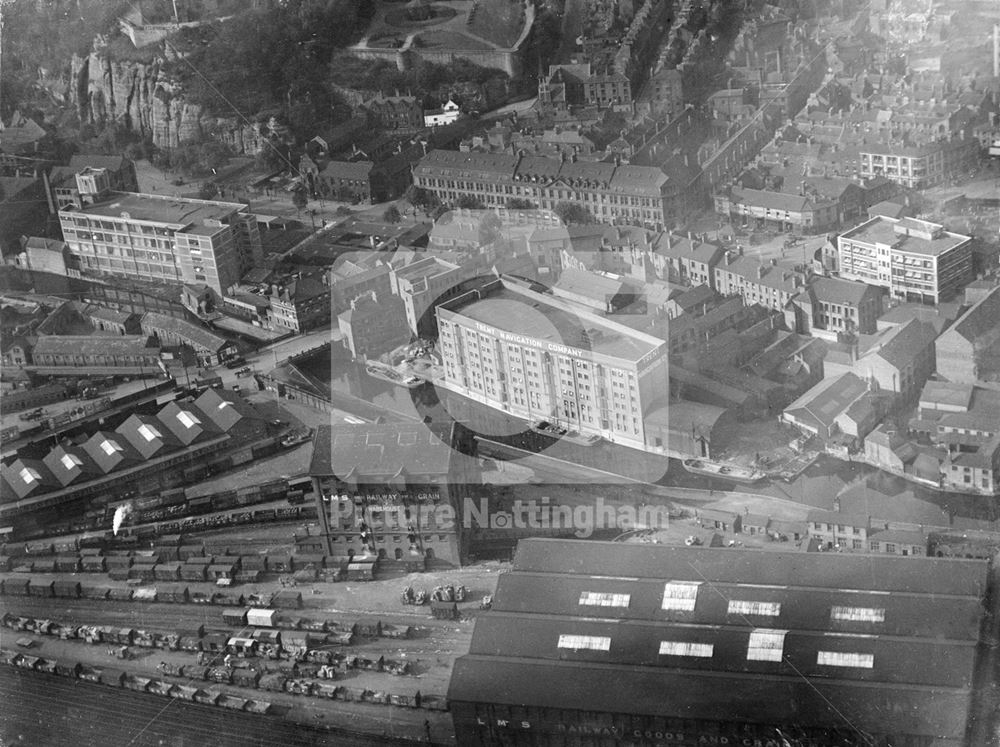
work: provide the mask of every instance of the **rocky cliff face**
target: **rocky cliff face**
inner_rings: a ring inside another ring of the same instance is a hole
[[[186,141],[210,138],[226,143],[238,153],[254,155],[263,147],[264,139],[256,125],[244,123],[235,118],[221,118],[207,115],[200,106],[186,102],[179,86],[163,72],[163,56],[153,56],[150,62],[115,59],[110,49],[98,40],[92,52],[85,57],[73,56],[70,68],[68,101],[77,108],[81,122],[101,128],[115,120],[144,137],[149,137],[158,148],[173,148]]]

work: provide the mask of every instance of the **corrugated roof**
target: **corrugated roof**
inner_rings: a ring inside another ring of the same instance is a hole
[[[721,613],[716,624],[669,623],[599,618],[604,615],[604,608],[591,608],[570,616],[493,612],[477,620],[469,654],[499,657],[579,661],[625,665],[663,667],[690,672],[703,671],[769,675],[798,675],[819,681],[836,678],[854,681],[956,688],[970,688],[975,661],[976,640],[954,641],[936,637],[902,638],[869,631],[862,633],[823,631],[800,631],[768,624],[767,628],[784,632],[780,661],[749,660],[747,656],[751,633],[762,628],[759,616],[725,615],[726,601],[720,598]],[[872,667],[835,667],[818,663],[819,651],[872,655]],[[708,644],[714,648],[710,656],[659,655],[661,641]],[[607,650],[569,649],[558,645],[560,637],[570,635],[611,639]],[[503,578],[495,597],[503,592]],[[714,590],[706,589],[700,593],[712,595]]]
[[[467,655],[455,661],[448,697],[452,701],[499,703],[571,710],[757,723],[802,724],[848,729],[853,727],[877,734],[915,734],[963,739],[971,700],[969,690],[916,688],[832,681],[818,684],[795,675],[772,676],[719,674],[710,672],[682,672],[671,669],[585,662],[536,660]],[[845,722],[844,713],[850,714],[850,723]]]
[[[646,578],[664,578],[664,568],[671,568],[671,578],[711,581],[736,579],[743,583],[808,586],[826,589],[857,588],[878,591],[900,591],[931,594],[949,594],[978,597],[986,583],[986,565],[979,561],[960,561],[929,559],[916,563],[906,558],[897,559],[843,554],[809,557],[793,552],[768,552],[764,563],[757,551],[728,549],[724,554],[709,548],[672,547],[585,541],[532,539],[520,540],[512,570]]]
[[[528,539],[520,542],[511,572],[501,576],[491,611],[477,619],[469,654],[456,661],[449,690],[451,701],[494,703],[617,714],[855,729],[878,735],[915,735],[963,739],[968,716],[987,571],[986,563],[882,556],[789,553],[558,540]],[[756,641],[766,649],[752,657]],[[765,647],[772,637],[781,648]]]
[[[980,601],[975,598],[900,592],[887,594],[880,590],[832,589],[805,588],[791,585],[755,585],[734,581],[703,582],[695,599],[694,609],[687,611],[661,609],[666,579],[597,577],[540,572],[505,573],[493,601],[493,611],[564,616],[591,616],[616,620],[644,620],[660,624],[713,625],[722,622],[738,626],[746,623],[738,617],[727,615],[728,599],[781,602],[780,614],[773,619],[753,618],[754,624],[760,627],[820,632],[869,633],[891,636],[916,637],[932,635],[951,640],[975,641],[979,634]],[[884,609],[884,623],[831,621],[832,608],[841,607]],[[580,605],[580,597],[583,592],[629,594],[628,607],[593,607]],[[671,575],[672,580],[692,580]]]

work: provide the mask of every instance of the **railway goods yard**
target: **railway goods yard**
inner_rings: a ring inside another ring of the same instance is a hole
[[[341,739],[355,733],[382,734],[386,740],[453,742],[445,696],[454,660],[468,651],[474,618],[483,597],[493,594],[501,565],[491,564],[372,580],[352,565],[309,552],[299,508],[285,501],[283,509],[265,508],[268,523],[249,526],[218,520],[202,522],[201,533],[151,534],[140,524],[129,527],[128,536],[114,538],[94,533],[7,544],[0,559],[3,618],[0,634],[5,690],[31,669],[31,678],[157,695],[174,709],[204,706],[329,729]],[[430,590],[450,586],[468,590],[463,602],[404,605],[400,596],[405,587]],[[216,512],[206,517],[231,517],[232,513]]]

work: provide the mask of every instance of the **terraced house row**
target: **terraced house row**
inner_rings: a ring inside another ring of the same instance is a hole
[[[531,201],[538,209],[554,209],[560,202],[569,201],[584,205],[599,221],[633,224],[661,230],[669,218],[685,211],[687,200],[683,184],[672,181],[661,168],[610,163],[577,161],[574,157],[553,158],[542,156],[495,154],[435,150],[428,153],[413,169],[414,184],[432,192],[445,203],[450,203],[465,195],[476,197],[488,208],[501,208],[512,198]]]

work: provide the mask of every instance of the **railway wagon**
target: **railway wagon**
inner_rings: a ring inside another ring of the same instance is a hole
[[[283,674],[274,672],[265,675],[260,678],[259,685],[260,689],[273,692],[284,692],[285,684],[288,678]]]
[[[158,599],[163,602],[172,603],[187,603],[189,599],[189,593],[187,585],[174,585],[163,586],[158,588]]]
[[[209,653],[223,653],[227,651],[227,646],[229,639],[228,635],[221,633],[208,633],[201,639],[202,647],[202,651]]]
[[[236,668],[232,670],[232,684],[236,686],[251,688],[256,689],[261,678],[261,674],[257,670],[246,668]]]
[[[187,562],[190,558],[204,555],[204,548],[202,544],[185,544],[178,547],[178,557],[181,562]]]
[[[56,562],[54,557],[45,557],[43,558],[34,558],[32,564],[32,572],[37,573],[52,573],[56,572]]]
[[[56,555],[75,555],[79,549],[79,542],[75,539],[70,540],[64,540],[53,542],[53,550]]]
[[[81,566],[81,558],[77,555],[57,555],[55,559],[55,570],[58,572],[69,572],[74,573],[79,571]]]
[[[237,592],[218,592],[212,595],[211,600],[211,604],[232,607],[239,607],[244,605],[245,601],[244,596]]]
[[[132,674],[127,677],[124,683],[124,688],[137,692],[148,692],[152,678],[136,674]]]
[[[235,636],[228,639],[226,645],[226,651],[238,656],[252,657],[257,655],[258,651],[258,643],[255,639],[248,637]]]
[[[91,599],[106,600],[110,591],[109,587],[87,584],[81,586],[81,593],[84,598]]]
[[[116,669],[106,668],[101,671],[97,680],[102,684],[119,688],[123,688],[126,675],[124,671]]]
[[[81,565],[83,572],[92,573],[102,573],[106,571],[106,560],[103,556],[97,555],[81,555]]]
[[[278,608],[297,609],[301,609],[303,605],[302,595],[301,592],[290,590],[282,590],[274,593],[271,599],[271,605]]]
[[[199,690],[193,699],[198,703],[216,706],[218,700],[221,695],[218,691],[213,691]]]
[[[236,626],[243,626],[247,624],[247,608],[228,608],[223,610],[222,611],[222,617],[224,622],[229,625]]]
[[[185,563],[180,567],[180,579],[186,581],[201,582],[206,581],[208,565]]]
[[[29,596],[44,597],[54,597],[54,581],[46,579],[29,579],[28,592]]]
[[[160,563],[154,566],[154,578],[158,581],[176,581],[180,579],[181,567],[181,563],[168,562],[170,563]]]
[[[62,598],[68,598],[75,599],[80,597],[81,593],[81,585],[79,582],[70,580],[56,580],[54,583],[54,596]]]
[[[273,554],[266,556],[266,563],[269,570],[274,573],[285,573],[294,571],[293,558],[288,555],[277,555]]]
[[[8,578],[0,582],[0,590],[4,595],[13,596],[29,596],[28,588],[29,579]]]

